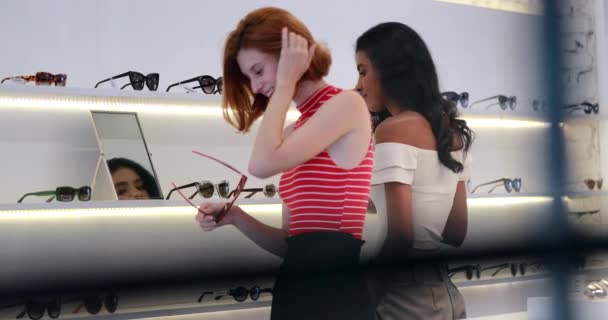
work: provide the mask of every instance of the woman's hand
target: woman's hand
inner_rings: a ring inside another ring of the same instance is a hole
[[[305,38],[293,32],[289,32],[285,26],[282,30],[282,47],[277,69],[277,86],[295,86],[302,76],[308,69],[313,58],[316,47],[314,43],[309,47],[308,42]]]
[[[216,222],[216,218],[222,211],[226,203],[221,202],[217,203],[205,202],[199,208],[198,212],[195,217],[195,219],[199,224],[201,228],[205,231],[209,231],[213,230],[218,227],[226,225],[234,224],[235,216],[235,212],[240,209],[238,206],[233,206],[223,218],[220,222]]]

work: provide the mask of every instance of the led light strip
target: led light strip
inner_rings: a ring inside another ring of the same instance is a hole
[[[467,203],[469,207],[494,207],[498,206],[519,205],[524,205],[549,203],[554,199],[551,197],[538,196],[536,197],[500,197],[478,198],[471,198],[467,199]]]
[[[189,206],[169,206],[167,207],[140,207],[100,208],[46,209],[20,210],[8,210],[0,211],[0,220],[31,219],[37,220],[42,219],[82,219],[112,217],[148,217],[193,216],[197,210]],[[551,197],[496,197],[494,198],[478,198],[468,199],[468,203],[469,207],[497,207],[511,205],[522,205],[550,203],[552,199]],[[277,215],[281,214],[282,208],[282,204],[263,204],[259,205],[241,205],[242,209],[249,213],[256,214],[262,214]]]
[[[102,218],[105,217],[149,217],[156,216],[160,217],[181,216],[194,216],[197,210],[190,206],[169,206],[167,207],[130,207],[112,208],[85,208],[63,209],[45,209],[23,210],[12,210],[0,211],[0,221],[17,219],[21,220],[26,219],[65,219],[69,218],[76,219]],[[267,204],[263,205],[241,205],[241,208],[249,213],[262,214],[280,214],[282,210],[282,204]]]
[[[34,94],[0,94],[0,108],[36,109],[47,110],[78,110],[87,111],[92,110],[149,113],[193,115],[222,118],[223,114],[219,101],[215,102],[211,101],[144,97],[88,96],[48,95]],[[498,118],[466,116],[462,117],[473,128],[547,128],[551,125],[547,122],[531,120],[517,120]],[[301,114],[296,110],[289,110],[287,116],[288,121],[296,121]]]
[[[456,4],[472,6],[505,11],[521,13],[528,14],[539,15],[543,13],[542,1],[538,0],[436,0],[436,1],[452,3]]]
[[[473,128],[510,128],[514,129],[525,128],[549,128],[551,123],[542,121],[528,120],[515,120],[499,118],[487,118],[465,117],[460,117],[466,121],[469,126]]]

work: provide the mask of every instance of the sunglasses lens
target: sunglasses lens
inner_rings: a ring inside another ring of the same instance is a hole
[[[519,269],[520,273],[522,276],[525,275],[527,270],[526,269],[526,265],[523,263],[522,262],[519,266]]]
[[[198,187],[198,190],[199,194],[205,198],[209,198],[212,197],[214,190],[213,184],[206,182],[202,184],[201,183]]]
[[[58,187],[56,190],[56,199],[59,201],[66,202],[73,201],[74,197],[75,191],[73,188],[69,187]]]
[[[28,302],[26,305],[27,312],[28,316],[32,319],[40,319],[44,316],[45,306],[42,304],[34,302]]]
[[[517,179],[513,179],[512,182],[513,189],[517,192],[519,192],[521,188],[522,182],[522,180],[518,178]]]
[[[255,286],[249,290],[249,295],[251,299],[255,301],[259,298],[261,293],[261,289],[259,287]]]
[[[273,198],[276,193],[276,189],[275,185],[271,184],[264,186],[264,195],[269,198]]]
[[[517,265],[515,264],[511,264],[510,267],[511,272],[512,276],[516,276],[517,274]]]
[[[39,72],[36,74],[35,81],[37,85],[50,85],[53,81],[53,75],[49,73],[45,72]]]
[[[498,98],[500,107],[501,109],[506,110],[508,106],[507,105],[508,99],[504,96],[499,96]]]
[[[159,74],[149,74],[146,78],[146,84],[149,90],[152,91],[156,91],[158,88],[159,78]]]
[[[596,181],[597,187],[598,189],[602,189],[603,183],[603,179],[599,179]]]
[[[87,186],[79,188],[78,197],[80,201],[89,201],[91,198],[91,188]]]
[[[132,72],[129,74],[129,78],[132,86],[134,90],[142,90],[144,86],[144,77],[142,74],[134,72]]]
[[[113,313],[117,310],[118,303],[119,301],[119,297],[117,294],[113,293],[109,294],[105,297],[105,305],[108,312]]]
[[[469,103],[469,96],[467,92],[462,92],[460,96],[460,102],[463,108],[467,108]]]
[[[466,272],[466,276],[468,280],[471,280],[473,276],[473,268],[471,267],[467,267],[465,271]]]
[[[472,182],[469,178],[466,182],[466,187],[469,192],[472,192],[473,188]]]
[[[591,179],[585,179],[584,182],[586,185],[590,190],[594,189],[595,185],[595,180]]]
[[[203,91],[204,92],[208,94],[212,94],[214,90],[215,86],[215,81],[212,77],[204,76],[206,77],[202,77],[200,81],[201,88]]]
[[[241,302],[245,301],[246,300],[249,293],[247,289],[243,287],[237,287],[237,288],[233,290],[232,294],[236,301]]]
[[[228,196],[230,192],[229,188],[229,184],[227,181],[223,181],[217,185],[217,187],[218,195],[223,198],[228,198]]]
[[[509,105],[512,111],[513,110],[516,108],[517,104],[517,97],[513,96],[509,98]]]
[[[49,317],[54,318],[58,318],[60,314],[61,310],[61,302],[60,298],[56,298],[47,305],[47,311],[49,315]]]
[[[67,79],[67,75],[63,74],[59,74],[55,76],[54,75],[54,80],[53,80],[56,86],[65,86],[66,84]]]
[[[87,311],[91,314],[96,314],[100,311],[102,306],[102,302],[100,298],[96,296],[89,296],[84,298],[84,304]]]
[[[222,94],[223,92],[223,77],[219,77],[217,80],[217,86],[219,94]]]
[[[507,180],[504,182],[504,186],[507,192],[511,192],[513,189],[513,182],[509,180]]]

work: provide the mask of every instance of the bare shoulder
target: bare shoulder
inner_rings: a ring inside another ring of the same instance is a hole
[[[375,135],[376,143],[389,142],[401,143],[414,146],[419,148],[430,149],[434,149],[435,141],[431,127],[427,120],[421,115],[419,113],[406,111],[398,115],[399,116],[390,117],[384,121],[376,128]]]
[[[356,91],[350,90],[345,90],[326,100],[324,107],[319,110],[326,114],[331,114],[331,117],[338,117],[341,121],[345,121],[349,123],[353,121],[369,121],[370,115],[365,102],[361,96]]]
[[[344,90],[328,100],[326,103],[328,107],[342,111],[356,112],[359,113],[363,112],[369,115],[365,102],[361,96],[357,92],[350,90]]]

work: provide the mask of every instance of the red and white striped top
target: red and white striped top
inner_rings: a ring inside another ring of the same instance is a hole
[[[351,169],[344,169],[336,165],[326,150],[316,156],[292,169],[283,173],[280,180],[279,193],[283,201],[290,210],[289,225],[289,236],[310,232],[327,231],[338,231],[350,233],[357,239],[362,238],[365,217],[369,198],[374,156],[373,145],[370,138],[370,145],[366,156],[358,166]],[[332,86],[325,86],[312,95],[308,100],[297,107],[301,114],[294,127],[294,131],[300,127],[329,99],[343,90]]]

